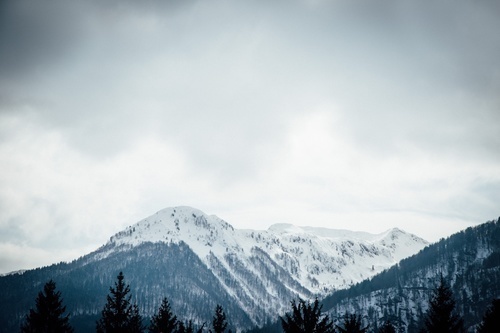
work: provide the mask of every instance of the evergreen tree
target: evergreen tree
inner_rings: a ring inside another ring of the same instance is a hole
[[[30,313],[26,316],[25,321],[21,326],[21,333],[72,333],[73,329],[69,324],[69,315],[63,315],[66,310],[66,307],[62,305],[61,293],[58,290],[56,293],[56,286],[55,281],[51,280],[44,285],[43,292],[39,292],[35,301],[36,309],[30,309]]]
[[[130,286],[124,284],[124,277],[122,272],[120,272],[115,283],[115,287],[110,287],[110,293],[107,297],[107,302],[102,310],[101,317],[96,324],[96,329],[98,333],[142,333],[144,329],[142,322],[142,318],[139,313],[138,308],[136,304],[132,305],[130,302],[131,298],[129,294],[130,290]]]
[[[362,321],[360,316],[355,314],[350,314],[346,313],[343,318],[342,325],[343,326],[336,325],[336,327],[340,333],[366,333],[368,329],[368,326],[367,326],[363,328],[362,325]]]
[[[159,309],[158,314],[153,315],[151,320],[151,324],[149,330],[152,333],[170,333],[175,332],[178,324],[177,317],[172,313],[169,302],[168,302],[167,298],[164,298]],[[183,329],[185,329],[184,324],[180,323]]]
[[[178,323],[178,327],[176,331],[174,332],[179,333],[194,333],[194,330],[192,326],[192,322],[190,320],[189,323],[187,325],[182,322],[180,322]]]
[[[463,321],[455,312],[455,303],[452,292],[450,288],[442,276],[441,277],[439,286],[434,289],[429,302],[429,308],[424,319],[425,332],[430,333],[455,333],[464,331],[463,325]]]
[[[215,311],[215,314],[212,321],[213,333],[224,333],[225,330],[228,324],[226,320],[226,316],[221,305],[217,304]],[[211,329],[210,332],[212,332]]]
[[[186,326],[183,322],[179,322],[178,325],[176,333],[193,333],[193,331],[188,329]]]
[[[477,332],[480,333],[496,333],[500,332],[500,299],[493,299],[492,303],[486,312],[483,318],[482,322],[479,326]]]
[[[195,331],[194,326],[192,320],[189,320],[187,324],[185,324],[182,322],[178,322],[178,327],[176,333],[194,333]],[[204,323],[201,328],[200,328],[195,332],[199,333],[202,333],[205,325],[205,323]]]
[[[127,332],[134,333],[141,333],[144,331],[145,327],[143,323],[143,319],[141,315],[139,313],[139,309],[137,304],[134,304],[132,308],[131,315],[129,319],[129,323]]]
[[[380,333],[396,333],[396,330],[392,323],[389,321],[385,321],[381,327],[379,328],[377,332]]]
[[[300,299],[298,305],[294,299],[291,303],[292,307],[292,313],[286,313],[284,318],[280,317],[283,330],[286,333],[334,333],[333,323],[328,316],[321,313],[322,305],[320,306],[317,298],[313,304]]]

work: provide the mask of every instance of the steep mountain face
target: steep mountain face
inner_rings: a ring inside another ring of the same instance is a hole
[[[11,331],[33,304],[36,294],[48,279],[54,279],[62,293],[75,326],[82,332],[91,330],[104,304],[109,286],[113,284],[119,271],[123,271],[143,315],[149,316],[157,310],[163,297],[168,297],[174,311],[180,318],[193,319],[198,323],[209,322],[216,304],[222,304],[234,328],[244,328],[263,323],[287,310],[290,300],[298,297],[309,298],[326,295],[337,289],[346,287],[378,273],[426,246],[427,242],[415,236],[396,229],[377,235],[359,232],[294,226],[286,224],[274,225],[265,231],[239,230],[215,216],[209,216],[198,210],[187,207],[177,207],[163,210],[116,234],[100,249],[75,261],[1,277],[0,286],[3,291],[0,296],[0,332]]]
[[[469,331],[473,332],[475,327],[480,321],[492,299],[500,297],[500,219],[489,222],[453,235],[427,247],[420,252],[385,271],[346,290],[337,291],[324,300],[324,307],[334,318],[342,316],[346,312],[360,314],[374,328],[388,318],[400,326],[402,332],[418,332],[421,318],[427,310],[430,292],[438,285],[441,275],[450,283],[455,298],[457,311],[464,319],[465,325]]]
[[[381,271],[393,265],[402,259],[419,251],[428,243],[422,239],[397,229],[393,229],[378,235],[360,232],[307,227],[299,227],[287,224],[277,224],[270,227],[267,231],[241,230],[234,229],[231,225],[215,216],[209,216],[198,210],[188,207],[177,207],[163,210],[143,220],[112,237],[109,243],[109,251],[113,252],[115,248],[124,245],[135,246],[144,242],[185,243],[217,275],[217,266],[235,276],[239,274],[234,270],[245,269],[245,274],[258,274],[260,270],[252,260],[255,255],[261,252],[266,254],[275,265],[285,271],[300,287],[291,282],[286,286],[302,297],[307,297],[313,294],[325,295],[331,291],[349,286]]]

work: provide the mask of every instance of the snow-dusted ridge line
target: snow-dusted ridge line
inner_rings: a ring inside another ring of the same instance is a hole
[[[0,274],[0,278],[1,277],[12,275],[22,275],[27,271],[29,270],[25,269],[22,269],[20,270],[13,271],[6,273]]]
[[[259,248],[268,254],[277,265],[285,270],[302,286],[315,295],[324,295],[336,289],[344,288],[369,277],[395,264],[405,257],[415,254],[429,243],[424,240],[396,228],[377,234],[311,227],[300,227],[289,224],[276,224],[265,230],[235,229],[228,223],[214,215],[208,215],[197,209],[185,206],[162,209],[151,216],[142,220],[111,237],[106,247],[114,248],[140,245],[145,242],[186,243],[210,269],[210,255],[215,256],[233,275],[237,276],[226,263],[228,256],[236,256],[243,264],[249,272],[259,272],[252,261],[252,248]]]

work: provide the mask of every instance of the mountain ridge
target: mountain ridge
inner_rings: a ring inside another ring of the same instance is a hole
[[[300,283],[317,295],[348,286],[391,266],[407,256],[417,252],[430,243],[420,238],[396,228],[390,229],[379,234],[347,230],[311,227],[301,227],[290,224],[273,224],[266,230],[238,229],[215,215],[208,215],[200,210],[186,206],[179,206],[163,209],[112,236],[106,245],[128,245],[135,246],[143,242],[154,242],[177,243],[183,240],[201,259],[206,258],[212,253],[220,258],[229,252],[243,255],[251,253],[254,246],[263,247],[274,256],[283,258],[282,263],[287,266],[285,257],[291,256],[290,263],[295,262],[297,271],[291,267],[287,270],[298,279]],[[323,288],[315,287],[312,282],[308,284],[308,275],[312,275],[318,280],[318,270],[332,271],[332,267],[325,267],[325,255],[329,261],[338,261],[334,270],[350,268],[349,279],[346,283],[324,277],[320,282]],[[364,269],[356,270],[352,267],[358,264],[365,253],[374,258],[372,264],[364,263]],[[307,246],[314,246],[317,253],[307,254]]]
[[[217,303],[223,305],[236,328],[251,328],[287,311],[291,299],[323,297],[335,290],[349,286],[389,267],[404,257],[408,251],[416,252],[429,244],[420,238],[397,229],[392,229],[377,235],[355,232],[348,237],[349,232],[287,225],[275,225],[266,230],[235,229],[232,225],[214,215],[208,215],[199,210],[184,206],[163,209],[111,236],[107,242],[96,250],[69,263],[61,263],[0,278],[0,284],[7,292],[0,295],[0,326],[15,327],[28,310],[40,285],[50,279],[55,280],[68,303],[68,309],[81,332],[88,331],[104,304],[106,292],[119,271],[123,271],[143,315],[150,316],[156,311],[162,297],[169,297],[173,311],[181,318],[188,318],[200,323],[211,320],[211,311]]]

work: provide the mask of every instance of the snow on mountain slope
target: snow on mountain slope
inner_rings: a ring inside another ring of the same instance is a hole
[[[255,257],[267,254],[269,262],[265,265],[274,269],[281,268],[293,278],[286,286],[302,297],[313,295],[325,295],[334,290],[344,288],[372,276],[393,265],[402,259],[419,251],[428,244],[425,240],[397,229],[392,229],[378,235],[362,232],[306,227],[299,227],[287,224],[277,224],[264,231],[235,229],[228,223],[214,215],[210,216],[196,209],[188,207],[176,207],[162,210],[111,237],[108,244],[117,247],[122,245],[135,246],[145,242],[186,243],[223,283],[223,274],[231,274],[239,283],[240,288],[252,289],[248,284],[248,275],[264,280],[261,261],[256,262]],[[268,293],[272,295],[275,291],[269,286]],[[228,291],[233,287],[227,285]]]

